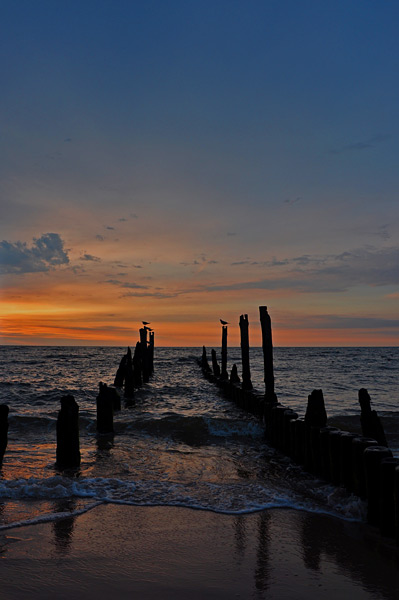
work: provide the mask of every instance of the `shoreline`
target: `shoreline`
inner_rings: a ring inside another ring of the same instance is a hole
[[[341,520],[334,517],[286,508],[277,508],[244,515],[228,515],[177,507],[148,507],[101,504],[85,513],[50,522],[18,527],[0,533],[0,544],[2,577],[2,599],[18,600],[26,594],[33,600],[59,598],[106,600],[112,593],[119,599],[131,598],[134,593],[142,600],[153,598],[168,599],[179,598],[224,600],[228,598],[287,599],[336,599],[337,595],[354,600],[382,599],[394,600],[399,594],[399,551],[393,540],[383,539],[368,525]]]

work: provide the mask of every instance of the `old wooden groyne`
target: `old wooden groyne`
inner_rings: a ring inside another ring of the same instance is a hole
[[[135,390],[143,384],[148,382],[154,370],[154,331],[145,325],[139,331],[140,340],[137,342],[133,356],[129,347],[120,362],[114,381],[114,388],[102,382],[99,383],[99,392],[96,399],[96,406],[97,412],[96,427],[99,435],[113,435],[114,431],[113,419],[114,413],[121,410],[121,393],[123,393],[126,408],[134,405]],[[79,431],[79,407],[73,395],[66,395],[61,398],[61,408],[58,414],[56,428],[56,465],[59,470],[78,468],[81,461]],[[1,467],[8,443],[8,421],[9,407],[5,404],[0,404],[0,467]]]
[[[269,444],[311,474],[337,486],[341,486],[367,502],[367,519],[370,524],[379,528],[382,535],[396,539],[399,546],[399,458],[394,458],[388,446],[383,428],[376,412],[371,409],[370,397],[366,389],[359,390],[359,400],[361,411],[360,420],[363,436],[328,425],[322,389],[313,390],[308,397],[305,417],[301,419],[295,411],[279,402],[275,393],[271,320],[266,307],[262,305],[259,309],[262,337],[262,345],[264,360],[264,376],[265,388],[263,392],[254,389],[251,380],[249,354],[249,324],[247,315],[241,315],[239,321],[241,344],[242,373],[240,379],[236,365],[232,366],[230,376],[227,371],[227,324],[222,324],[221,370],[214,348],[211,352],[211,367],[208,361],[205,345],[199,362],[204,376],[219,387],[222,393],[241,408],[253,414],[264,423],[266,440]]]

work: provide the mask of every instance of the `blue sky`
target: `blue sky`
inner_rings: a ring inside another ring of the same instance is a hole
[[[49,310],[44,298],[52,299],[51,309],[61,311],[51,339],[78,341],[72,315],[89,299],[87,289],[102,288],[104,305],[94,298],[96,321],[89,342],[102,341],[100,330],[115,327],[122,340],[121,315],[140,320],[144,305],[161,327],[167,322],[196,331],[207,322],[206,335],[212,337],[212,321],[223,309],[232,320],[267,303],[284,333],[280,343],[304,343],[329,345],[325,330],[337,329],[335,344],[397,344],[399,283],[398,122],[399,4],[392,1],[229,1],[212,2],[6,1],[2,3],[0,128],[2,225],[1,230],[5,311],[4,341],[47,343],[46,331],[38,332]],[[37,321],[27,335],[16,324],[29,313],[29,304]],[[66,329],[65,289],[74,290],[76,300],[70,299],[69,334]],[[176,343],[186,343],[183,330]],[[165,344],[172,332],[165,329]]]

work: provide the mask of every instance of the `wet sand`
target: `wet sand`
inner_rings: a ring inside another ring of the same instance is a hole
[[[102,505],[82,515],[53,522],[2,531],[0,538],[1,599],[6,600],[28,598],[32,600],[61,599],[155,599],[221,599],[248,598],[273,600],[326,599],[342,600],[395,599],[399,598],[399,552],[395,545],[367,526],[345,522],[330,517],[292,510],[276,509],[249,515],[233,516],[181,508]]]

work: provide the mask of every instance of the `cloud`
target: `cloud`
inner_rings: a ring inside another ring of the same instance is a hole
[[[174,293],[152,292],[130,292],[132,293],[127,293],[121,296],[121,298],[131,297],[142,298],[146,297],[150,297],[158,299],[166,299],[178,297],[179,293]]]
[[[122,288],[135,289],[148,289],[148,286],[144,286],[136,283],[126,283],[119,280],[111,279],[105,281],[105,283],[108,283],[112,285],[118,286]]]
[[[111,226],[105,226],[105,229],[110,230],[115,230],[115,228]]]
[[[95,239],[99,241],[103,241],[105,240],[104,236],[103,236],[99,234],[95,236]]]
[[[3,241],[0,244],[0,273],[17,274],[37,272],[46,272],[58,266],[68,264],[69,258],[67,253],[64,248],[64,243],[59,234],[55,233],[47,233],[38,238],[34,238],[31,247],[28,247],[26,243],[18,241],[14,243]]]
[[[301,317],[300,322],[296,328],[325,329],[399,329],[399,319],[391,319],[375,317],[361,316],[320,315],[314,317],[310,316],[305,316]],[[296,326],[291,322],[285,326],[291,328]],[[284,327],[284,322],[282,322],[280,326]]]
[[[85,253],[84,255],[80,257],[80,260],[86,261],[101,262],[101,259],[98,257],[94,256],[90,254]]]
[[[330,150],[330,154],[339,154],[347,152],[360,151],[373,148],[378,144],[388,140],[392,137],[390,135],[382,134],[377,134],[365,140],[352,143]]]
[[[370,246],[346,251],[336,255],[324,255],[318,256],[302,255],[281,260],[273,259],[258,264],[267,269],[269,276],[257,279],[223,284],[209,285],[200,287],[196,290],[204,292],[243,290],[272,290],[285,289],[307,293],[344,292],[355,286],[390,286],[399,284],[399,247],[395,246],[383,248],[377,248]],[[240,261],[232,264],[256,264],[256,261]]]

